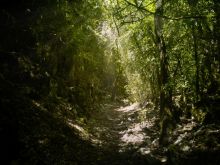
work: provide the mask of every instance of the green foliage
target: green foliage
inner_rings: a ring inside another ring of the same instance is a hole
[[[76,137],[71,129],[66,126],[66,118],[73,120],[80,115],[82,119],[87,115],[89,111],[100,103],[102,99],[101,93],[105,90],[104,80],[105,82],[104,74],[109,72],[106,67],[108,64],[105,60],[105,53],[106,44],[101,36],[101,25],[100,21],[104,18],[101,1],[69,1],[65,0],[61,1],[27,1],[25,0],[16,2],[4,1],[0,9],[2,27],[0,32],[1,36],[0,45],[0,67],[1,71],[0,78],[0,104],[1,108],[0,117],[1,124],[0,128],[1,132],[1,147],[3,142],[4,144],[1,150],[8,151],[1,157],[1,161],[11,165],[11,159],[16,159],[19,155],[21,160],[16,160],[15,163],[22,164],[39,164],[39,162],[45,164],[59,164],[56,160],[64,161],[64,164],[69,161],[73,164],[77,156],[66,156],[73,152],[75,146],[84,141],[77,140],[73,143],[69,140]],[[54,147],[55,141],[60,141],[59,145]],[[62,148],[62,151],[56,150],[58,146]],[[72,151],[67,147],[72,145]],[[47,159],[43,158],[47,155]]]
[[[219,18],[219,13],[216,9],[219,4],[212,0],[208,1],[199,0],[199,1],[142,1],[132,1],[128,0],[122,1],[116,1],[112,2],[113,10],[113,16],[116,20],[115,25],[120,34],[119,39],[121,41],[123,65],[125,69],[128,82],[126,86],[127,91],[132,101],[142,101],[150,98],[160,110],[161,130],[160,143],[166,143],[168,134],[172,134],[173,129],[163,120],[168,118],[169,122],[173,121],[174,125],[181,121],[180,118],[181,115],[188,118],[194,117],[198,121],[202,123],[211,122],[219,122],[220,117],[216,110],[218,106],[218,99],[220,86],[219,75],[219,68],[220,64],[219,57],[219,36]],[[162,7],[157,3],[163,3]]]
[[[72,92],[71,100],[84,108],[93,106],[93,104],[97,104],[101,99],[101,94],[104,89],[104,75],[107,71],[105,66],[108,65],[104,58],[106,45],[101,36],[101,25],[100,21],[104,18],[102,5],[100,2],[91,1],[81,2],[72,2],[64,1],[56,4],[58,5],[52,5],[46,8],[42,7],[37,10],[40,14],[36,19],[38,20],[32,23],[32,31],[37,40],[36,47],[38,54],[44,61],[45,65],[44,66],[50,78],[49,88],[51,89],[50,95],[56,96],[67,97],[70,87]]]
[[[215,0],[180,0],[166,1],[159,9],[155,1],[113,0],[109,1],[81,0],[38,0],[26,0],[10,2],[4,1],[0,9],[1,30],[0,51],[0,104],[3,109],[0,113],[2,124],[0,130],[7,130],[7,126],[15,131],[18,125],[28,132],[21,132],[22,144],[29,145],[33,143],[35,147],[27,146],[30,155],[35,155],[33,162],[37,163],[38,152],[44,150],[43,154],[48,155],[47,147],[54,149],[48,142],[38,148],[38,138],[28,125],[34,119],[33,127],[40,130],[43,136],[46,131],[40,128],[45,123],[54,136],[46,138],[46,140],[63,141],[71,143],[69,139],[61,136],[49,126],[51,122],[56,122],[55,126],[65,129],[65,121],[61,121],[66,115],[74,119],[78,116],[81,123],[86,123],[85,116],[89,116],[102,102],[108,100],[119,101],[126,97],[135,102],[144,102],[151,99],[158,108],[162,104],[166,105],[164,109],[168,123],[176,122],[177,113],[185,115],[189,112],[200,122],[219,122],[220,117],[218,112],[220,89],[220,60],[219,56],[220,50],[220,37],[219,2]],[[173,129],[171,126],[161,124],[161,134],[171,134]],[[31,135],[28,140],[24,140],[27,134]],[[161,119],[161,123],[165,123],[165,119]],[[55,155],[61,156],[56,150]],[[24,158],[29,157],[27,152]],[[38,129],[37,123],[41,125]],[[64,135],[70,136],[61,131]],[[62,146],[63,142],[58,144]]]

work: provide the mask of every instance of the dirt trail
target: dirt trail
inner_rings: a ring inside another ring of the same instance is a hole
[[[149,103],[142,108],[143,106],[136,103],[131,105],[123,106],[119,104],[105,104],[102,109],[91,117],[91,119],[88,124],[91,136],[101,143],[96,143],[99,155],[97,160],[95,156],[93,165],[157,165],[180,164],[196,164],[197,161],[201,164],[219,164],[219,160],[217,158],[219,154],[219,150],[217,145],[219,142],[219,127],[214,124],[210,124],[202,127],[191,119],[182,118],[182,125],[178,125],[173,132],[173,136],[170,137],[170,143],[175,145],[175,150],[169,150],[165,147],[160,147],[158,143],[159,132],[159,120],[157,117],[159,112]],[[214,142],[206,141],[206,140],[208,136]],[[97,150],[92,154],[97,156]]]
[[[111,160],[111,164],[120,165],[126,164],[130,165],[137,164],[141,165],[144,164],[161,164],[166,161],[164,157],[158,157],[152,154],[152,147],[156,146],[157,141],[155,140],[157,136],[157,131],[154,125],[156,119],[147,114],[147,109],[144,109],[137,103],[134,104],[125,106],[121,106],[117,104],[106,104],[100,112],[96,113],[88,123],[90,132],[100,143],[98,145],[106,151],[107,151],[108,156],[106,156],[100,164],[108,164]]]

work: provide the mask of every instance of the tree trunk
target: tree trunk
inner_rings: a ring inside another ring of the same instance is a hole
[[[161,128],[161,133],[159,141],[160,145],[164,145],[168,135],[168,123],[164,123],[168,121],[163,119],[166,118],[166,111],[169,111],[169,99],[170,97],[168,95],[167,88],[166,88],[168,81],[168,61],[167,57],[166,48],[163,36],[163,22],[162,18],[163,14],[163,0],[156,0],[156,9],[154,18],[155,28],[156,44],[158,48],[160,57],[160,72],[159,77],[160,83],[159,81],[160,91],[160,120],[162,121]]]
[[[164,114],[164,110],[166,106],[166,91],[165,87],[168,81],[168,64],[166,50],[165,43],[163,37],[162,30],[163,32],[163,24],[162,20],[163,8],[163,0],[156,0],[156,10],[154,19],[155,23],[155,27],[156,43],[159,50],[160,60],[160,72],[159,76],[160,76],[159,80],[160,80],[159,84],[160,88],[160,117],[162,118]]]

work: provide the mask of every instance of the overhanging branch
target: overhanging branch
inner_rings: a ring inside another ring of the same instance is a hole
[[[165,19],[174,20],[189,19],[203,19],[208,17],[203,15],[198,15],[194,16],[190,15],[177,17],[171,17],[164,15],[157,14],[158,16],[163,18]],[[142,6],[137,6],[136,4],[132,3],[127,0],[124,0],[127,4],[136,8],[139,10],[141,10],[147,12],[149,14],[154,16],[156,13],[149,10]]]

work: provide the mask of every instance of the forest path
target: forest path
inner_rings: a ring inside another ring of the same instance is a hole
[[[111,162],[112,165],[121,165],[126,164],[130,165],[137,164],[141,165],[144,164],[163,164],[164,158],[153,155],[152,152],[153,147],[157,145],[155,140],[158,135],[158,131],[155,127],[155,122],[156,118],[151,115],[146,108],[141,108],[140,104],[136,103],[132,104],[133,105],[122,106],[116,103],[110,103],[104,105],[102,109],[91,117],[91,119],[88,123],[89,129],[91,134],[100,142],[99,146],[104,149],[107,153],[102,159],[100,164],[107,164]]]

